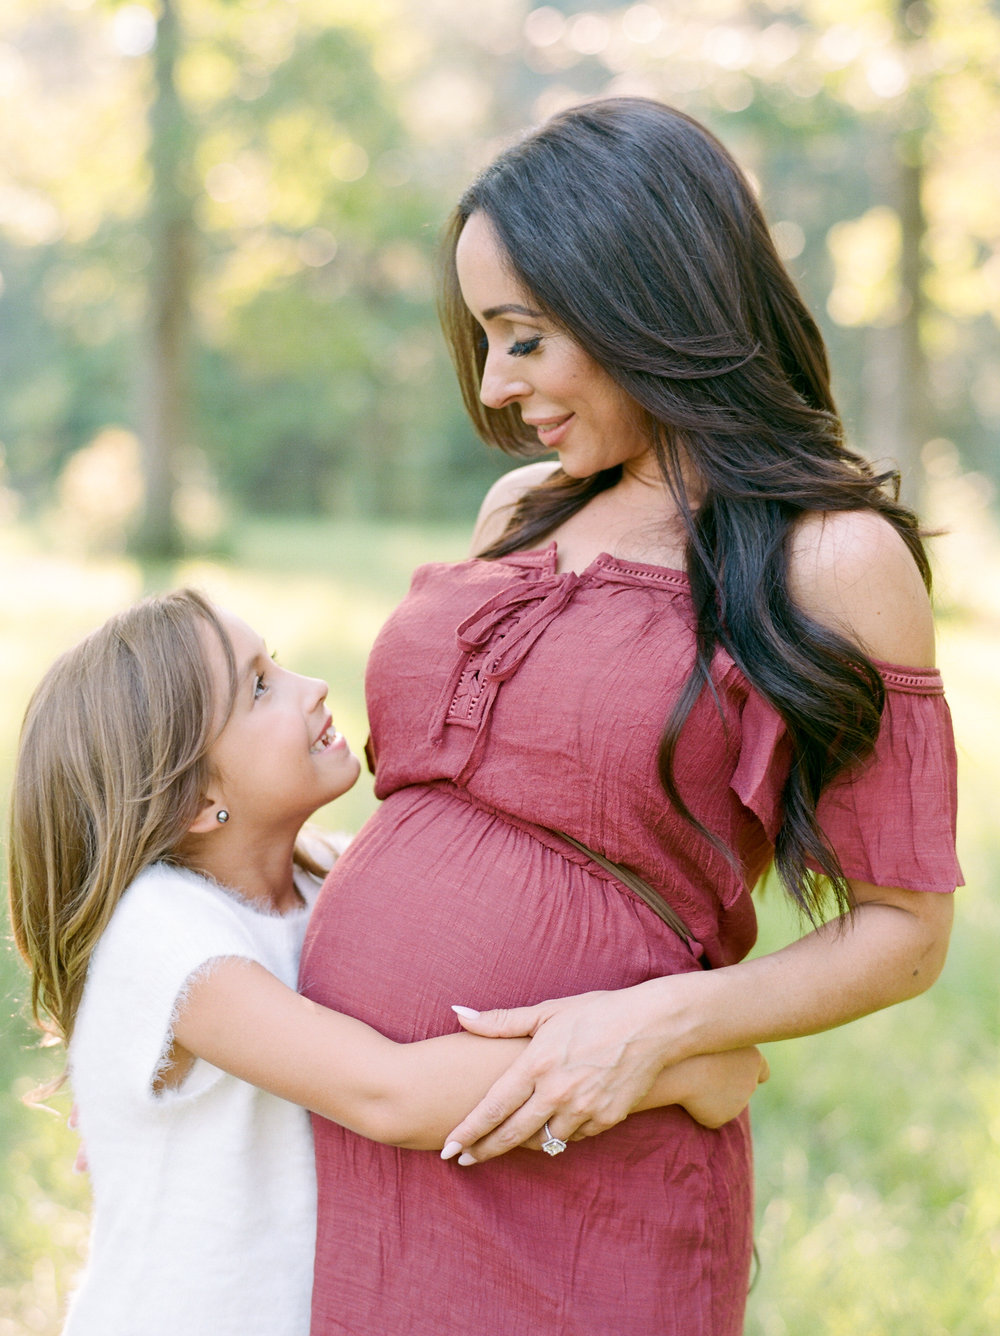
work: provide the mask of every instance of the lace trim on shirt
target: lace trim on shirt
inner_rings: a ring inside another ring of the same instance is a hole
[[[911,694],[926,695],[944,695],[944,687],[940,672],[936,668],[926,669],[915,669],[888,665],[873,659],[874,664],[888,689]]]
[[[583,572],[557,571],[558,550],[554,542],[543,549],[512,554],[497,563],[518,568],[523,576],[491,597],[462,622],[455,632],[459,657],[442,693],[429,733],[431,742],[440,742],[448,724],[468,729],[477,735],[461,774],[465,775],[476,763],[485,723],[503,682],[515,673],[539,637],[583,586],[599,583],[651,586],[678,592],[686,591],[687,579],[683,572],[638,562],[622,561],[605,552],[598,555]]]
[[[495,672],[506,637],[516,629],[521,616],[513,615],[495,629],[493,641],[489,647],[477,653],[470,653],[465,656],[465,662],[445,714],[445,723],[473,729],[479,727],[489,696],[487,690],[489,674]]]
[[[602,573],[613,579],[617,575],[643,583],[650,583],[686,591],[688,587],[688,579],[685,573],[676,569],[620,559],[606,553],[601,553],[587,572],[593,574]]]

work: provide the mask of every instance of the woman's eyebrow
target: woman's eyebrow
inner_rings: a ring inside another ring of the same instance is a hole
[[[542,318],[543,313],[523,305],[512,303],[508,303],[488,308],[481,313],[484,320],[491,320],[505,314],[518,314],[534,318]]]

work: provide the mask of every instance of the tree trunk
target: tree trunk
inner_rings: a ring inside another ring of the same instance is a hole
[[[194,226],[187,177],[190,160],[190,131],[175,85],[175,68],[181,40],[175,0],[162,0],[153,61],[153,96],[149,113],[151,182],[148,224],[151,247],[143,369],[142,438],[146,498],[143,525],[136,544],[147,557],[168,558],[177,554],[181,547],[175,514],[178,462],[187,423],[188,395],[187,365],[190,336],[190,296]]]
[[[900,283],[902,307],[897,328],[898,343],[899,429],[897,452],[902,475],[904,499],[913,506],[919,503],[923,477],[921,453],[926,442],[935,435],[933,410],[928,388],[929,367],[921,332],[924,304],[923,285],[925,266],[923,250],[927,224],[922,202],[926,111],[923,90],[915,82],[915,62],[909,61],[911,84],[902,111],[896,147],[895,205],[901,225]],[[926,0],[899,0],[897,11],[897,31],[904,55],[922,40],[929,17]]]

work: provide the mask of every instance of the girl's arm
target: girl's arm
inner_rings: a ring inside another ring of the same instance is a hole
[[[348,1127],[370,1139],[418,1149],[441,1148],[453,1123],[476,1103],[528,1043],[525,1039],[496,1040],[460,1033],[398,1045],[360,1021],[322,1007],[291,990],[256,962],[226,957],[197,976],[186,993],[173,1028],[172,1058],[175,1071],[181,1072],[193,1054],[238,1077]],[[682,1102],[699,1121],[716,1127],[741,1111],[766,1072],[766,1064],[756,1051],[678,1064],[659,1075],[638,1109]]]
[[[769,1079],[770,1071],[767,1061],[756,1047],[749,1046],[724,1052],[701,1054],[683,1059],[658,1073],[648,1094],[631,1106],[632,1113],[672,1104],[680,1105],[698,1122],[707,1127],[715,1129],[730,1121],[743,1111],[758,1086]],[[583,1139],[586,1133],[577,1133],[569,1139]]]

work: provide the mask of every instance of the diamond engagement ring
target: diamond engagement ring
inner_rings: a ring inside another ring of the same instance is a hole
[[[544,1124],[544,1133],[547,1138],[542,1145],[542,1150],[551,1156],[556,1155],[566,1150],[568,1144],[552,1134],[549,1127],[548,1122]]]

